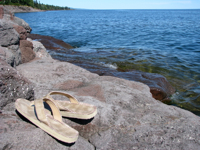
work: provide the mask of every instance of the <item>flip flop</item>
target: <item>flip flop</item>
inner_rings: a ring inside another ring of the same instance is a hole
[[[29,120],[34,124],[46,132],[50,135],[59,140],[68,143],[73,143],[77,140],[78,136],[78,131],[69,126],[62,121],[62,117],[58,108],[54,102],[47,98],[40,99],[38,100],[34,100],[34,103],[25,99],[21,99],[21,98],[16,100],[15,105],[17,111]],[[51,109],[53,116],[51,115],[50,111],[44,108],[44,102],[48,104]]]
[[[85,103],[79,102],[78,101],[76,98],[69,94],[62,92],[57,91],[53,91],[51,92],[45,96],[46,98],[50,99],[55,102],[60,110],[61,115],[65,117],[75,118],[80,119],[90,119],[94,117],[97,113],[97,109],[96,106]],[[50,96],[53,95],[62,95],[68,98],[70,101],[55,100]]]

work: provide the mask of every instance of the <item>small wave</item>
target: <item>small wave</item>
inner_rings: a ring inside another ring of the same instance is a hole
[[[115,64],[101,62],[99,64],[102,66],[113,69],[117,70],[118,67],[117,64],[113,63]]]
[[[74,51],[87,53],[94,52],[95,52],[95,50],[91,48],[85,47],[77,47],[73,49]]]
[[[175,92],[175,93],[171,95],[171,99],[175,102],[180,99],[180,95],[181,96],[179,92]]]

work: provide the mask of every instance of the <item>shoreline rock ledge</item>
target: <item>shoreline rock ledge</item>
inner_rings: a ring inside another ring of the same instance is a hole
[[[12,13],[23,12],[40,12],[44,10],[37,9],[27,6],[21,6],[7,5],[0,5],[0,7],[3,7]]]
[[[195,150],[200,149],[200,118],[188,111],[173,106],[169,106],[152,98],[149,87],[145,84],[109,76],[100,76],[70,63],[66,62],[62,62],[52,59],[43,46],[39,43],[35,43],[30,39],[26,39],[23,45],[29,48],[21,50],[21,42],[20,38],[20,34],[24,32],[17,32],[13,25],[13,21],[4,16],[0,20],[0,36],[1,40],[0,55],[0,149],[55,149],[59,150],[66,149],[98,150],[117,149],[127,150],[132,149],[145,149],[164,150],[168,149],[183,150]],[[79,131],[79,138],[74,144],[67,144],[56,140],[21,116],[15,109],[14,102],[19,97],[25,98],[29,100],[37,99],[42,97],[52,90],[66,91],[75,96],[79,101],[89,103],[97,106],[98,112],[96,116],[90,120],[83,120],[63,118],[64,122]],[[22,62],[22,52],[35,55],[33,59],[27,59],[25,63]],[[1,8],[5,13],[5,8]],[[9,38],[13,35],[13,39]],[[4,41],[2,45],[2,38]]]

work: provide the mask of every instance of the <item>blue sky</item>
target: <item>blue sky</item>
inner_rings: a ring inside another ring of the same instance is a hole
[[[94,9],[200,9],[200,0],[37,0],[41,3],[54,5],[63,6],[67,6],[71,8],[75,8]]]

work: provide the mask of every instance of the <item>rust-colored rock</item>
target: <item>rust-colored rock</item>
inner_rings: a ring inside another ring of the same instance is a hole
[[[3,19],[4,13],[4,8],[2,7],[0,7],[0,19]]]
[[[11,12],[6,8],[5,7],[5,6],[0,5],[0,19],[3,19],[6,14],[7,16],[7,18],[11,20],[15,20],[13,19],[15,18],[13,13]]]
[[[76,88],[83,85],[84,84],[80,81],[76,80],[68,80],[66,81],[55,85],[55,89],[56,88],[59,90],[68,90]]]
[[[70,49],[74,48],[70,45],[61,40],[54,38],[50,36],[46,36],[35,34],[32,34],[28,35],[28,37],[34,40],[36,39],[38,40],[44,45],[46,49],[52,50],[56,50],[66,48],[66,49]]]
[[[20,45],[21,55],[22,63],[25,63],[30,61],[34,59],[36,56],[33,50],[33,46],[32,42],[25,40],[20,40]]]
[[[14,29],[18,32],[20,36],[20,40],[26,40],[27,38],[27,32],[24,28],[24,27],[16,25],[13,25]]]
[[[14,20],[14,18],[15,18],[13,13],[10,12],[10,20]]]
[[[153,98],[155,98],[157,100],[164,101],[168,100],[171,95],[175,93],[175,89],[173,87],[167,80],[164,76],[157,74],[153,73],[149,73],[138,71],[131,71],[129,72],[114,72],[113,74],[114,76],[130,80],[141,82],[149,86],[150,87],[150,91],[152,94]]]
[[[91,96],[96,98],[100,101],[104,102],[107,100],[105,100],[103,91],[100,85],[87,85],[89,86],[79,88],[72,91],[76,91],[78,94],[76,95],[85,96]]]

